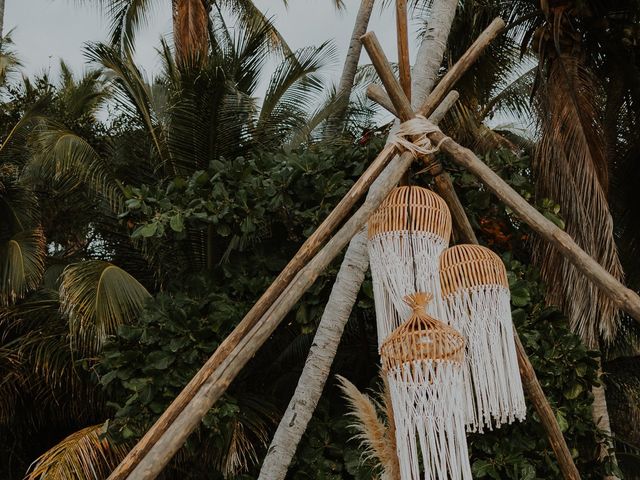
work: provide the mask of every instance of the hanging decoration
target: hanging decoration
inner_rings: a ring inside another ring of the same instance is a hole
[[[462,333],[466,343],[466,355],[464,377],[468,430],[479,431],[526,418],[526,409],[515,346],[510,304],[510,295],[505,267],[500,258],[489,249],[476,245],[458,245],[444,251],[440,259],[441,284],[445,314],[443,320]]]
[[[462,374],[464,361],[465,347],[463,336],[453,328],[429,316],[425,311],[425,307],[432,298],[430,293],[415,293],[406,297],[405,302],[412,312],[409,319],[400,326],[386,339],[381,348],[382,369],[388,378],[396,429],[397,450],[402,480],[471,480],[471,476],[465,432],[463,402],[464,387]]]
[[[437,301],[431,303],[427,309],[430,314],[440,318],[440,281],[438,260],[441,253],[447,248],[451,233],[451,215],[443,199],[428,189],[416,186],[400,186],[392,191],[371,218],[368,225],[368,245],[373,284],[378,332],[379,348],[389,335],[411,312],[402,298],[419,290],[432,293]]]

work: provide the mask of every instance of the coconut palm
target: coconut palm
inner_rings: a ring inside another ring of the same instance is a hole
[[[186,226],[186,241],[170,244],[130,239],[131,229],[116,217],[130,197],[131,188],[147,184],[160,184],[168,178],[188,177],[208,168],[213,160],[223,170],[226,161],[257,151],[267,152],[314,138],[308,124],[322,125],[334,109],[332,104],[317,106],[316,99],[325,87],[318,72],[334,54],[330,45],[304,49],[286,56],[271,77],[263,101],[257,101],[255,91],[271,47],[270,25],[261,22],[233,34],[224,27],[208,30],[209,41],[206,58],[198,62],[180,62],[166,43],[160,49],[165,71],[149,84],[129,56],[113,46],[98,43],[89,47],[88,55],[100,68],[77,80],[63,64],[61,84],[56,87],[46,84],[46,99],[57,105],[36,111],[15,128],[8,129],[12,137],[4,145],[0,207],[12,221],[2,225],[3,263],[1,267],[2,319],[5,335],[0,351],[0,363],[8,380],[2,384],[2,416],[7,422],[3,427],[15,431],[28,419],[8,413],[26,397],[40,400],[42,420],[33,423],[40,428],[63,391],[79,392],[58,404],[60,422],[50,422],[46,430],[54,433],[101,422],[107,418],[103,396],[93,385],[91,374],[78,361],[91,365],[106,339],[120,325],[134,322],[151,293],[161,289],[167,274],[187,265],[191,272],[213,268],[221,259],[222,251],[210,247],[229,243],[206,226]],[[239,417],[227,449],[212,448],[212,458],[223,472],[234,473],[256,454],[249,438],[267,439],[256,406],[242,406],[247,411]],[[41,457],[30,475],[61,473],[52,466],[64,455],[70,468],[84,468],[84,463],[109,458],[98,451],[86,454],[91,445],[102,448],[105,443],[95,442],[95,430],[73,434]],[[109,105],[116,105],[121,115],[108,130],[97,124],[95,113],[108,94]],[[54,442],[48,436],[35,446],[31,452]],[[35,88],[27,81],[24,90]]]

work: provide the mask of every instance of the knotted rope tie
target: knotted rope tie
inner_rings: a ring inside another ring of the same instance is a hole
[[[397,131],[389,141],[393,144],[400,150],[409,151],[416,158],[433,154],[438,152],[443,142],[450,138],[446,136],[434,147],[428,136],[429,134],[442,131],[437,126],[421,115],[417,116],[405,122],[401,123]]]

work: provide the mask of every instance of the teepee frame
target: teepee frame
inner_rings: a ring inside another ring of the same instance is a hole
[[[387,145],[338,205],[304,244],[269,288],[147,433],[113,472],[108,480],[138,480],[155,478],[175,454],[211,407],[308,288],[366,222],[414,161],[410,152],[399,153],[394,145]],[[550,242],[588,278],[611,298],[616,305],[640,322],[640,297],[612,276],[576,244],[571,237],[547,219],[516,192],[472,152],[437,130],[427,135],[434,144],[441,144],[440,150],[448,154],[453,162],[471,172],[524,222],[543,238]],[[373,33],[369,33],[361,38],[388,94],[375,87],[368,89],[368,95],[395,113],[403,122],[419,114],[429,117],[438,107],[447,108],[446,99],[455,98],[449,90],[505,26],[501,19],[496,19],[440,81],[421,107],[414,112],[406,95],[396,79],[384,54]],[[574,480],[580,477],[551,408],[536,377],[532,366],[516,333],[515,338],[523,385],[540,418],[555,453],[564,478]],[[468,243],[478,243],[448,175],[439,164],[429,160],[429,173],[434,176],[437,193],[443,197],[449,206],[458,237]],[[333,236],[336,229],[348,218],[351,211],[373,182],[389,164],[389,174],[380,183],[379,187]],[[408,57],[400,59],[406,76]]]

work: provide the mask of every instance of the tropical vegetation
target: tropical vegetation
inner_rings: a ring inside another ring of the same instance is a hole
[[[102,1],[113,28],[109,40],[87,45],[88,69],[80,75],[62,62],[59,76],[22,77],[19,56],[7,32],[0,42],[0,410],[0,477],[10,479],[104,479],[183,388],[383,147],[389,125],[380,125],[375,106],[364,98],[362,87],[374,77],[367,66],[360,67],[346,109],[322,73],[337,57],[332,43],[295,50],[251,1],[173,0],[173,42],[161,41],[157,52],[163,69],[148,80],[134,61],[136,35],[154,2]],[[634,186],[638,174],[640,7],[635,0],[564,2],[467,0],[460,2],[440,75],[453,64],[496,14],[508,20],[508,29],[458,84],[462,99],[443,122],[443,129],[478,153],[496,172],[610,270],[632,288],[640,289],[639,237]],[[479,240],[501,255],[508,269],[514,322],[583,478],[640,478],[640,378],[637,323],[618,310],[541,241],[473,177],[444,159]],[[271,437],[294,390],[339,268],[339,261],[328,268],[207,415],[165,471],[164,478],[256,478]],[[384,399],[372,403],[365,395],[382,397],[371,282],[366,278],[349,319],[323,395],[289,470],[290,479],[367,479],[393,469],[380,447],[387,426]],[[474,477],[500,479],[562,478],[536,412],[529,408],[526,421],[469,438]],[[431,180],[416,165],[410,181],[428,186]],[[415,1],[415,16],[429,12],[429,2]],[[364,433],[369,455],[355,436]]]

